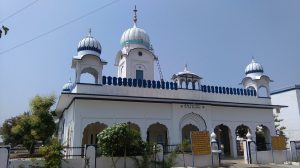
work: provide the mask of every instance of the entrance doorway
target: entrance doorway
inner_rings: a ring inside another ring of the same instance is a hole
[[[230,134],[230,130],[228,126],[222,124],[217,126],[216,126],[214,130],[215,133],[217,137],[217,140],[219,144],[222,151],[222,154],[224,154],[224,156],[231,156],[231,147],[230,138],[231,138]]]
[[[235,129],[236,137],[236,143],[237,155],[239,156],[243,156],[244,154],[243,141],[247,139],[246,136],[249,131],[250,133],[250,130],[248,126],[242,124],[242,125],[237,126],[236,131]]]
[[[168,143],[168,130],[166,126],[162,124],[158,123],[150,125],[147,131],[147,141],[150,142],[151,142],[159,144],[167,145]]]

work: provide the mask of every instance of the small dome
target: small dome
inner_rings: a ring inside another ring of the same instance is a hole
[[[174,74],[172,78],[173,80],[177,78],[178,77],[183,77],[185,79],[190,79],[190,78],[194,80],[202,79],[201,77],[196,74],[192,72],[187,69],[187,65],[185,65],[184,70],[181,72],[176,73],[178,74]]]
[[[122,46],[123,47],[127,45],[128,44],[135,44],[142,45],[149,49],[150,47],[150,40],[148,34],[142,29],[135,26],[125,31],[122,36],[120,42]]]
[[[63,86],[62,91],[65,92],[71,92],[73,89],[75,85],[73,85],[75,84],[71,82],[71,80]]]
[[[95,38],[91,36],[91,31],[90,29],[89,35],[84,38],[79,42],[77,50],[79,54],[79,55],[84,54],[91,54],[95,55],[100,56],[101,52],[102,49],[100,44],[98,40]]]
[[[263,69],[262,65],[254,61],[256,60],[252,59],[252,62],[248,65],[247,66],[245,70],[245,73],[246,75],[252,73],[262,73],[264,72]]]

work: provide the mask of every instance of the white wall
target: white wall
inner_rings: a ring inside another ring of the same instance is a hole
[[[274,163],[278,164],[282,164],[286,161],[288,160],[288,154],[286,150],[278,150],[280,151],[274,150],[275,151],[270,150],[268,151],[258,151],[257,154],[257,163],[262,164]]]
[[[289,106],[280,110],[279,118],[283,119],[284,120],[280,123],[282,126],[286,126],[286,130],[284,131],[289,140],[300,140],[300,94],[300,90],[299,89],[295,90],[296,89],[284,92],[283,92],[276,94],[271,95],[272,99],[272,104],[279,104]]]
[[[169,144],[179,144],[181,141],[181,128],[180,123],[183,117],[188,114],[196,114],[202,117],[205,121],[207,130],[211,132],[217,125],[222,124],[226,125],[231,129],[232,147],[235,146],[235,131],[236,127],[242,124],[247,125],[252,131],[253,138],[255,141],[255,128],[259,125],[263,124],[269,128],[271,135],[275,135],[275,129],[274,127],[272,109],[241,108],[235,107],[220,107],[204,105],[199,106],[187,107],[183,104],[161,103],[139,102],[114,101],[82,99],[78,99],[73,102],[74,104],[75,123],[74,127],[76,134],[74,134],[74,141],[73,146],[81,146],[81,142],[84,129],[88,124],[98,122],[103,123],[109,126],[115,123],[124,123],[131,122],[136,124],[140,127],[142,139],[146,141],[147,134],[147,130],[151,124],[160,123],[165,125],[168,129],[168,136]],[[192,118],[186,122],[195,125]]]

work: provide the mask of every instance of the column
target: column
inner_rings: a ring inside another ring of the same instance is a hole
[[[231,155],[235,158],[239,157],[237,155],[236,138],[235,128],[230,128],[231,140],[231,153],[232,151]]]

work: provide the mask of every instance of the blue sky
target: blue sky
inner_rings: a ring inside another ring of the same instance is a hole
[[[70,68],[72,56],[76,55],[77,44],[88,33],[88,29],[92,27],[92,35],[98,39],[103,47],[101,57],[109,62],[103,70],[104,75],[116,76],[117,70],[114,64],[115,56],[120,48],[119,41],[123,32],[132,26],[133,7],[137,4],[138,12],[138,27],[145,29],[149,35],[155,51],[159,58],[165,80],[169,80],[173,74],[183,70],[184,64],[188,64],[189,70],[203,77],[203,84],[238,87],[244,75],[244,70],[253,55],[257,61],[263,65],[265,73],[275,81],[271,84],[271,90],[278,89],[300,83],[299,71],[300,51],[300,24],[299,20],[300,14],[300,1],[296,0],[281,1],[275,0],[228,0],[224,1],[206,0],[191,0],[187,1],[171,0],[153,0],[149,1],[133,0],[120,0],[90,15],[22,46],[3,53],[4,51],[53,29],[104,5],[113,1],[109,0],[91,0],[87,1],[79,0],[39,0],[33,5],[14,16],[0,23],[10,28],[8,35],[0,38],[0,124],[6,119],[28,110],[29,100],[37,94],[44,95],[53,93],[59,96],[63,84],[67,82],[70,77],[74,80],[75,72]],[[32,2],[34,0],[0,0],[0,21]],[[155,76],[158,80],[158,72]]]

